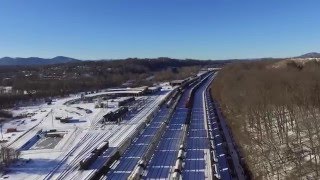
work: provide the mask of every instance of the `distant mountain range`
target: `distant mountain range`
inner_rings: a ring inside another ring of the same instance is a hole
[[[320,58],[320,53],[314,52],[310,52],[312,53],[308,53],[297,57],[298,58]]]
[[[36,57],[22,58],[16,58],[6,57],[0,58],[0,66],[18,66],[41,65],[60,64],[64,63],[77,62],[81,60],[62,56],[58,56],[50,59]]]
[[[0,66],[24,66],[41,65],[45,65],[60,64],[67,63],[78,62],[82,60],[67,57],[63,56],[58,56],[50,59],[46,58],[33,57],[25,58],[16,58],[6,57],[0,58]],[[300,56],[294,57],[297,58],[320,58],[320,53],[315,52],[311,52]],[[273,59],[271,58],[262,58],[265,59]],[[246,60],[248,59],[243,59]]]

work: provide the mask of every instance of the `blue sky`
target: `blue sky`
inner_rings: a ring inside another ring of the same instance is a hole
[[[285,57],[298,55],[313,51],[320,51],[320,0],[315,0],[0,0],[0,56],[23,57],[37,56],[42,57],[52,57],[61,55],[84,59],[90,59],[138,57],[162,57],[212,59],[269,57]]]

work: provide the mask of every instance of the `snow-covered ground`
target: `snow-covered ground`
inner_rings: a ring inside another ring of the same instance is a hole
[[[95,108],[95,102],[65,105],[65,102],[75,99],[79,99],[79,96],[75,96],[61,99],[57,99],[50,105],[44,104],[37,106],[22,107],[12,111],[14,115],[28,114],[28,117],[7,122],[2,125],[3,139],[8,140],[7,145],[12,148],[21,150],[20,160],[9,167],[3,178],[16,180],[29,179],[70,179],[80,175],[83,179],[87,175],[91,174],[93,170],[80,172],[78,169],[79,162],[101,143],[107,139],[110,143],[110,147],[117,147],[123,143],[125,139],[133,134],[138,126],[146,120],[146,117],[154,111],[162,100],[167,96],[169,91],[157,95],[145,97],[137,97],[136,100],[140,100],[139,108],[137,108],[130,119],[118,124],[107,124],[103,125],[99,122],[107,112],[118,110],[116,106],[108,106],[108,108]],[[48,131],[54,129],[63,134],[63,138],[56,138],[38,139],[36,134],[40,131]],[[69,123],[61,123],[56,117],[64,118],[68,117],[71,119]],[[6,132],[11,129],[17,129],[17,132]],[[51,149],[46,149],[42,147],[51,147]],[[42,148],[38,148],[40,143]],[[90,110],[89,114],[86,110]]]

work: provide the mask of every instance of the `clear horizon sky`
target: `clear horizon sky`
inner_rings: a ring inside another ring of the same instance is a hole
[[[269,57],[289,57],[320,50],[320,0],[314,0],[167,0],[21,0],[0,0],[0,57],[8,56],[13,57],[29,57],[33,56],[48,58],[60,55],[83,59],[111,59],[132,57],[147,58],[160,57],[210,59],[248,58]]]

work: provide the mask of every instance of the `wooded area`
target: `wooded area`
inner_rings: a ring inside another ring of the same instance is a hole
[[[183,79],[195,74],[203,67],[209,66],[218,67],[224,65],[228,61],[210,61],[188,60],[181,60],[166,58],[159,58],[155,59],[130,59],[120,60],[98,61],[80,61],[80,62],[41,66],[20,66],[0,67],[0,86],[11,86],[16,93],[8,94],[0,94],[0,108],[12,106],[18,100],[29,100],[55,96],[63,96],[72,93],[87,91],[94,91],[99,89],[119,86],[129,81],[132,87],[141,86],[145,85],[149,86],[156,82],[168,81],[178,79]]]
[[[263,61],[236,63],[228,65],[219,72],[212,86],[212,93],[214,97],[220,104],[235,138],[239,146],[245,162],[252,173],[253,179],[320,179],[320,63],[316,61],[298,62],[289,60],[280,62],[271,61]],[[286,64],[283,66],[277,66],[282,63]]]

